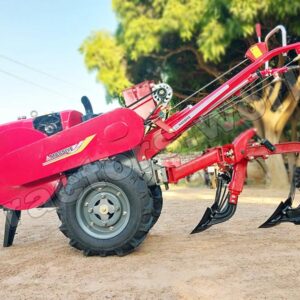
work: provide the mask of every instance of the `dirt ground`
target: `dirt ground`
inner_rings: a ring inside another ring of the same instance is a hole
[[[164,193],[165,201],[161,217],[140,248],[134,253],[125,257],[85,257],[78,251],[70,247],[67,240],[58,230],[59,221],[54,210],[36,210],[24,213],[13,247],[6,249],[0,248],[0,299],[299,299],[300,291],[300,228],[292,224],[285,224],[269,229],[256,229],[260,224],[271,214],[280,201],[286,198],[287,192],[256,189],[246,189],[243,193],[235,216],[228,222],[215,226],[200,234],[188,235],[198,222],[205,209],[211,202],[213,191],[206,189],[176,187]],[[1,211],[0,224],[0,239],[3,239],[4,217]]]

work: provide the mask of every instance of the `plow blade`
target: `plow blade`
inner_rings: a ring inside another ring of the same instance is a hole
[[[213,212],[212,212],[211,208],[207,208],[202,218],[198,224],[193,230],[191,233],[192,234],[194,234],[205,230],[211,226],[212,225],[209,225],[212,220],[212,216]]]
[[[207,229],[213,225],[221,223],[226,221],[230,219],[234,214],[236,210],[236,205],[234,204],[227,204],[225,208],[221,211],[219,211],[215,210],[213,205],[211,208],[207,208],[202,218],[199,223],[193,230],[191,233],[192,234],[198,233],[203,231]]]
[[[191,234],[199,233],[207,229],[213,225],[221,223],[226,221],[231,218],[234,214],[236,210],[236,204],[229,203],[230,195],[228,189],[228,185],[231,180],[231,176],[230,172],[226,173],[222,173],[218,174],[217,181],[217,187],[216,191],[215,200],[212,206],[207,208],[203,216],[197,226],[192,230]]]
[[[280,204],[268,220],[260,226],[258,227],[261,228],[269,228],[277,225],[283,222],[290,222],[295,224],[296,225],[300,225],[300,207],[295,208],[291,208],[291,200],[293,200],[289,197],[285,202],[281,202]]]
[[[295,171],[294,169],[293,179],[291,183],[290,190],[288,197],[284,202],[281,202],[269,219],[258,228],[269,228],[277,225],[283,222],[290,222],[295,224],[296,225],[300,225],[300,206],[296,207],[297,208],[292,208],[292,205],[294,200],[296,188],[297,187],[299,186],[299,167],[296,167]]]

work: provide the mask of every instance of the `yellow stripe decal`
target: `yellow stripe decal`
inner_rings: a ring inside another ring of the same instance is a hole
[[[71,156],[75,155],[82,152],[90,143],[94,138],[97,135],[93,135],[86,138],[86,139],[82,141],[77,144],[71,146],[67,148],[47,156],[46,161],[43,165],[44,166],[48,165],[67,158]]]

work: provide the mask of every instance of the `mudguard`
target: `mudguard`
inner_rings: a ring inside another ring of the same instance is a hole
[[[20,210],[37,207],[45,203],[53,194],[62,177],[63,172],[79,167],[88,163],[109,157],[129,150],[141,143],[144,135],[144,126],[142,118],[129,109],[124,108],[120,108],[111,112],[104,114],[48,137],[34,129],[16,128],[10,131],[9,129],[0,133],[0,138],[1,142],[0,151],[1,156],[0,163],[0,204],[8,208]]]

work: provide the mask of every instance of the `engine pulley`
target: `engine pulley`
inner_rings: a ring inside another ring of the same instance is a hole
[[[160,104],[165,107],[169,102],[172,98],[173,94],[173,90],[172,89],[168,84],[164,83],[160,83],[155,85],[154,85],[152,89],[153,93],[153,98],[157,104]]]

